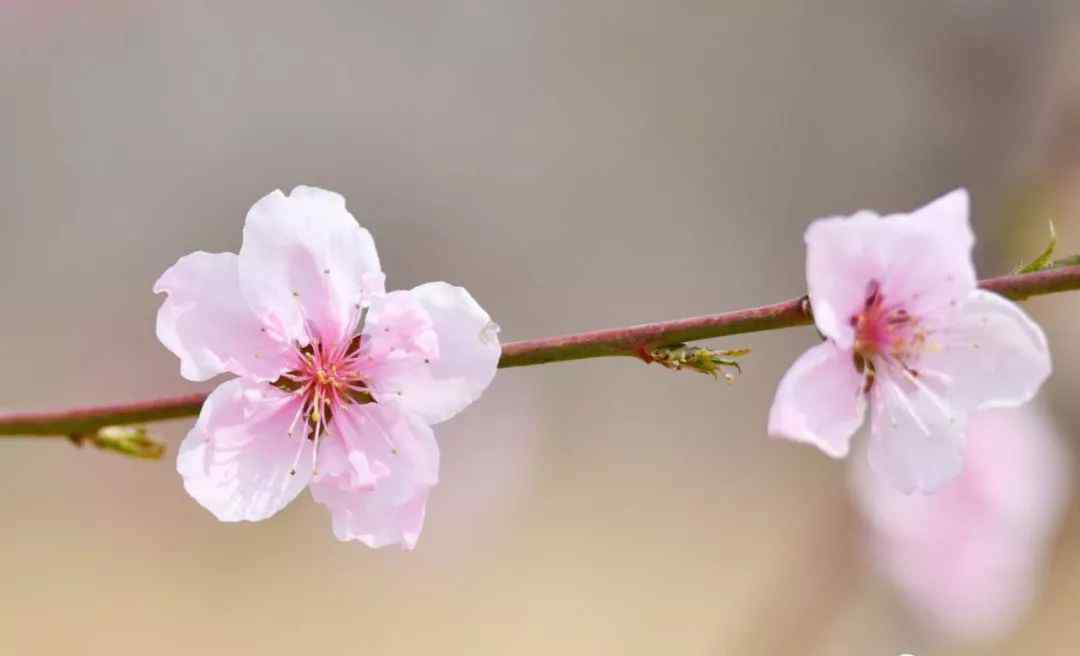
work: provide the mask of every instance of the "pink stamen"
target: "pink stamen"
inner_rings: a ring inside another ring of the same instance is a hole
[[[290,393],[300,396],[301,404],[289,427],[289,437],[303,417],[304,431],[289,474],[295,475],[306,441],[310,438],[313,443],[312,472],[317,475],[318,451],[324,434],[329,435],[329,418],[345,405],[358,402],[350,393],[371,393],[363,375],[363,364],[370,359],[359,346],[355,332],[360,329],[363,313],[358,304],[349,322],[349,330],[340,343],[330,346],[320,339],[309,322],[303,322],[309,339],[307,346],[297,346],[295,353],[295,369],[281,378],[299,387]]]
[[[861,311],[850,318],[850,324],[855,330],[854,351],[868,362],[877,359],[893,363],[915,378],[919,373],[908,364],[921,350],[927,336],[925,330],[920,327],[918,319],[910,314],[900,303],[889,303],[878,282],[872,280],[867,287],[865,302]],[[873,384],[872,374],[866,386],[867,391]]]

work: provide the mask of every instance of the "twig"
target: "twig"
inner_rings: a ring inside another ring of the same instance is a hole
[[[648,355],[652,349],[703,339],[779,329],[810,324],[812,317],[806,296],[767,306],[641,325],[508,343],[504,345],[499,368],[527,366],[556,362],[610,356],[633,356],[649,361]],[[59,411],[0,413],[0,436],[66,436],[90,434],[105,426],[135,424],[194,416],[198,414],[205,397],[204,393],[123,404],[92,406]],[[981,288],[1018,300],[1040,295],[1080,289],[1080,266],[1061,266],[1032,273],[1008,275],[980,281]]]

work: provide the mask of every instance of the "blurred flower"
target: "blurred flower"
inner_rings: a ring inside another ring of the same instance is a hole
[[[1050,373],[1051,364],[1044,333],[1012,301],[978,289],[971,254],[974,238],[968,222],[968,195],[959,189],[908,215],[879,216],[871,212],[817,220],[806,230],[808,287],[816,325],[827,340],[804,353],[781,380],[769,417],[769,434],[814,444],[832,457],[846,457],[851,437],[863,421],[868,398],[871,409],[871,437],[868,452],[871,467],[903,492],[935,490],[962,471],[966,414],[979,408],[1016,406],[1030,400]]]
[[[261,521],[279,511],[310,483],[313,497],[330,508],[335,535],[342,540],[359,540],[373,547],[399,543],[412,549],[421,531],[428,493],[438,480],[439,451],[430,426],[452,417],[477,398],[493,379],[500,352],[496,325],[465,289],[437,281],[405,291],[387,292],[372,236],[355,222],[340,194],[299,186],[287,197],[278,190],[259,200],[248,214],[240,254],[197,252],[184,257],[160,277],[153,290],[169,294],[158,313],[157,334],[162,343],[181,359],[181,375],[198,382],[226,372],[239,376],[213,390],[180,450],[178,465],[187,492],[222,521]]]
[[[854,464],[852,474],[853,490],[857,504],[867,523],[870,553],[874,565],[897,590],[916,614],[934,629],[947,636],[969,640],[993,638],[1011,629],[1030,605],[1036,592],[1049,543],[1067,501],[1071,473],[1065,448],[1047,418],[1038,410],[1027,408],[982,411],[972,417],[968,430],[967,462],[963,473],[933,496],[900,494],[869,472],[864,462]]]

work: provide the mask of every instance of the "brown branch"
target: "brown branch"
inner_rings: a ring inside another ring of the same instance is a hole
[[[780,329],[813,323],[809,305],[805,297],[760,307],[704,316],[554,337],[512,342],[504,345],[499,367],[504,368],[608,356],[633,356],[648,360],[650,350],[661,346],[716,337]],[[95,406],[52,412],[21,412],[0,414],[0,435],[46,436],[86,434],[106,426],[144,423],[197,415],[205,398],[202,393],[126,404]],[[1080,266],[1066,266],[1032,273],[1009,275],[980,281],[981,287],[1012,299],[1024,299],[1032,296],[1080,289]]]
[[[182,396],[169,397],[131,403],[84,407],[52,412],[17,412],[0,414],[0,435],[47,436],[73,436],[77,439],[84,435],[91,434],[104,426],[136,424],[187,417],[197,415],[207,394],[190,394]]]

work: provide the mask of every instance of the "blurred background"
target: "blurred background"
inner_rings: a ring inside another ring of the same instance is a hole
[[[804,292],[802,230],[815,217],[863,208],[906,211],[960,185],[973,191],[979,273],[1002,274],[1043,248],[1052,217],[1065,252],[1080,251],[1080,6],[1073,2],[835,0],[827,2],[157,2],[4,0],[0,8],[0,239],[0,407],[27,410],[204,390],[179,378],[177,360],[155,340],[153,280],[184,253],[238,249],[244,213],[265,192],[304,183],[340,191],[377,241],[391,289],[442,278],[468,287],[513,340],[733,309],[794,297]],[[1035,577],[1043,584],[1015,628],[972,643],[931,632],[869,561],[863,522],[851,497],[849,464],[764,436],[765,418],[779,376],[817,336],[806,327],[717,342],[754,348],[734,385],[617,358],[505,370],[481,402],[438,429],[444,465],[419,546],[413,554],[336,542],[325,510],[305,495],[281,514],[257,525],[222,525],[183,492],[172,458],[190,420],[153,426],[172,449],[164,462],[137,461],[54,440],[0,440],[0,654],[352,653],[585,654],[1075,654],[1080,640],[1080,504],[1069,505]],[[1069,448],[1080,442],[1080,293],[1039,298],[1024,306],[1047,328],[1057,365],[1040,401]]]

